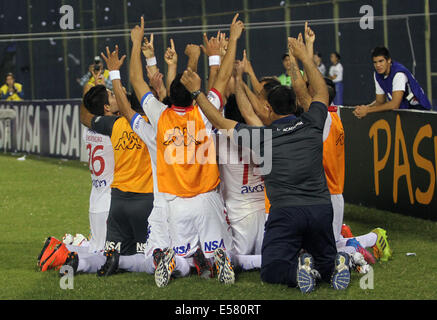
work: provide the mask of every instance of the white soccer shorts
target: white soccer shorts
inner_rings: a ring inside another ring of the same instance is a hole
[[[180,256],[187,257],[191,256],[197,249],[200,246],[206,258],[210,258],[214,256],[214,249],[221,248],[229,252],[233,250],[232,240],[232,236],[225,211],[223,201],[221,196],[216,190],[208,192],[200,194],[194,197],[188,198],[177,197],[172,200],[168,201],[168,217],[170,236],[175,253]]]

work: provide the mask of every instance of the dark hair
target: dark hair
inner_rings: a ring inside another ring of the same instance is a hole
[[[386,60],[391,59],[390,53],[388,49],[386,47],[382,46],[378,46],[373,49],[371,53],[371,57],[372,59],[375,57],[379,56],[383,56]]]
[[[266,98],[268,94],[274,87],[279,86],[281,85],[280,81],[273,77],[264,77],[259,81],[261,82],[265,82],[263,86],[263,88],[266,94]]]
[[[126,94],[127,98],[130,103],[132,109],[136,112],[140,114],[144,114],[144,112],[140,103],[134,91],[132,93],[128,93]]]
[[[175,78],[172,82],[170,86],[170,99],[173,105],[181,107],[187,107],[192,105],[193,100],[190,93],[184,86],[181,82],[182,73],[178,74],[177,74]]]
[[[163,104],[170,107],[171,105],[171,100],[169,96],[166,96],[162,101]]]
[[[341,57],[339,53],[337,52],[333,52],[330,54],[334,54],[337,58],[339,60],[341,60]]]
[[[109,99],[107,90],[105,86],[101,85],[96,85],[89,90],[85,95],[83,99],[84,106],[87,108],[89,112],[95,115],[99,116],[104,115],[104,106],[109,104]]]
[[[330,106],[335,97],[336,93],[335,85],[333,81],[330,79],[326,77],[324,77],[324,79],[328,89],[329,99],[329,104]]]
[[[224,114],[225,118],[230,119],[236,121],[240,123],[246,123],[238,107],[235,95],[233,94],[232,94],[228,97],[226,105],[224,107]]]
[[[322,54],[319,52],[315,52],[314,54],[318,56],[320,58],[322,58]]]
[[[282,56],[282,60],[281,58],[282,62],[286,57],[289,57],[289,53],[284,53]]]
[[[276,114],[281,115],[295,114],[297,110],[296,101],[296,97],[293,89],[286,86],[281,85],[277,85],[273,87],[268,83],[264,84],[264,89],[267,95],[267,100],[272,107],[273,110]]]

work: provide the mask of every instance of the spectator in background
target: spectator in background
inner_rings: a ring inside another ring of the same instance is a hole
[[[103,64],[100,57],[96,56],[94,59],[94,64],[90,65],[89,67],[89,71],[79,79],[78,78],[78,83],[83,87],[87,84],[89,84],[93,86],[95,85],[95,79],[93,75],[94,73],[98,73],[100,71],[104,79],[104,84],[107,89],[112,90],[112,82],[109,78],[109,72],[108,70],[103,68]]]
[[[326,68],[321,59],[322,58],[322,54],[318,52],[315,52],[313,59],[318,69],[325,78],[326,71]]]
[[[337,106],[342,106],[343,104],[343,67],[340,61],[341,58],[339,54],[340,53],[334,52],[330,54],[330,60],[332,64],[329,70],[329,79],[330,79],[334,82],[336,91],[336,95],[333,103]]]
[[[18,101],[23,100],[24,96],[24,93],[22,89],[22,84],[15,82],[15,78],[13,74],[9,72],[6,76],[6,83],[0,88],[1,98],[2,100],[13,101]]]
[[[372,60],[375,70],[374,74],[375,90],[376,97],[375,101],[368,105],[361,105],[356,107],[354,113],[357,118],[363,118],[369,113],[398,109],[408,109],[431,110],[431,104],[423,90],[409,70],[401,64],[392,60],[389,50],[384,47],[376,47],[372,52]]]
[[[281,85],[284,85],[290,87],[292,86],[291,75],[290,77],[291,67],[291,61],[288,53],[284,53],[286,54],[283,54],[282,59],[283,66],[285,70],[285,73],[281,74],[278,78],[279,82],[280,80]],[[301,69],[300,71],[303,77],[303,72]]]

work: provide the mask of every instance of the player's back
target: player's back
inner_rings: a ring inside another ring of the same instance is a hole
[[[113,181],[114,173],[114,155],[111,141],[109,137],[98,133],[89,129],[83,130],[83,139],[86,145],[86,149],[88,153],[88,164],[91,174],[92,185],[90,197],[90,212],[105,212],[109,211],[111,195],[111,190],[110,186]]]
[[[219,166],[221,183],[220,188],[228,213],[229,219],[236,220],[243,218],[252,212],[265,209],[264,182],[261,175],[256,173],[256,166],[250,159],[250,150],[246,149],[244,153],[233,143],[230,140],[225,149],[223,145],[220,145],[218,154],[219,156]]]

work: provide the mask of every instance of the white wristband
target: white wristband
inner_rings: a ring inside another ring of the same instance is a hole
[[[111,81],[119,79],[121,79],[120,75],[120,71],[118,70],[114,70],[109,72],[109,77]]]
[[[220,65],[220,56],[218,55],[212,55],[214,56],[209,56],[209,66]]]
[[[146,59],[147,66],[153,66],[157,64],[157,62],[156,57],[154,57]]]

